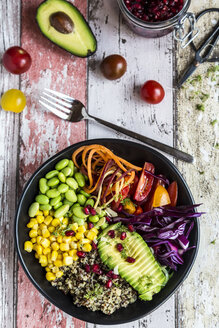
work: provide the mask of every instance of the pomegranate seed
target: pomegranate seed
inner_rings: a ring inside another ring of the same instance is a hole
[[[96,250],[97,248],[97,244],[92,241],[92,249]]]
[[[87,205],[86,208],[85,206],[83,210],[86,215],[89,215],[90,214],[90,210],[89,209]]]
[[[65,233],[66,236],[74,236],[75,234],[75,232],[71,230],[67,231]]]
[[[77,254],[78,257],[83,258],[84,258],[86,254],[84,253],[86,252],[78,251]]]
[[[91,229],[94,227],[94,224],[90,222],[88,224],[88,228]]]
[[[115,231],[114,230],[110,230],[109,229],[108,234],[112,239],[115,238]]]
[[[126,261],[130,263],[134,263],[136,260],[135,259],[131,257],[127,257]]]
[[[133,225],[129,224],[128,227],[129,231],[132,232],[134,231],[134,229]]]
[[[88,274],[91,270],[90,265],[86,264],[85,266],[85,270]]]
[[[112,275],[112,279],[118,279],[119,277],[120,276],[113,273]]]
[[[96,216],[96,210],[93,208],[90,209],[90,214],[94,216],[95,214]]]
[[[113,272],[111,269],[109,272],[108,270],[108,273],[106,275],[107,277],[112,278]]]
[[[111,222],[111,218],[110,218],[106,216],[107,217],[105,217],[107,222]]]
[[[100,269],[99,265],[98,264],[94,264],[92,267],[92,271],[95,273],[98,273]]]
[[[111,288],[112,286],[112,280],[108,280],[105,285],[106,288]]]
[[[117,212],[121,212],[123,209],[123,208],[122,204],[120,204],[117,210]]]
[[[126,232],[122,232],[120,238],[122,240],[124,240],[126,237]]]
[[[118,243],[116,246],[118,251],[121,252],[123,249],[123,247],[121,243]]]

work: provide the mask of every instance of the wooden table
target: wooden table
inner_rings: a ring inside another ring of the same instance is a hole
[[[0,47],[2,53],[10,46],[21,44],[32,56],[32,65],[29,71],[21,76],[11,75],[1,66],[0,91],[5,91],[11,88],[20,88],[27,96],[27,108],[19,115],[0,110],[1,131],[0,146],[1,228],[0,251],[1,256],[0,271],[1,276],[0,283],[0,324],[2,328],[45,328],[96,327],[68,316],[47,301],[30,283],[19,264],[14,250],[13,221],[17,200],[25,184],[35,170],[48,158],[69,145],[85,139],[108,137],[127,138],[108,129],[93,123],[85,124],[84,122],[73,124],[62,121],[42,109],[38,102],[39,95],[45,87],[66,93],[82,101],[87,107],[90,113],[170,145],[177,145],[176,123],[179,130],[186,121],[185,116],[177,120],[176,103],[172,87],[176,64],[173,38],[171,34],[159,39],[144,39],[132,33],[123,22],[119,12],[116,0],[93,0],[88,3],[84,0],[75,0],[74,2],[86,17],[89,12],[89,20],[98,41],[98,51],[89,60],[77,58],[55,46],[41,35],[35,21],[36,9],[41,0],[3,0],[0,5],[0,24],[1,28]],[[218,327],[217,316],[218,306],[213,302],[215,273],[211,271],[211,281],[206,281],[208,271],[202,266],[198,263],[193,271],[188,283],[155,312],[140,320],[120,327],[176,328],[181,327],[209,328]],[[126,58],[128,65],[127,74],[119,81],[111,82],[102,78],[99,69],[99,64],[103,57],[117,52]],[[155,107],[143,103],[139,97],[139,87],[148,79],[159,80],[166,90],[166,96],[163,102]],[[205,293],[200,290],[197,281],[207,288],[210,301],[205,313]],[[191,166],[181,163],[180,168],[186,177],[191,171]],[[215,249],[209,247],[209,243],[216,235],[212,234],[207,243],[211,258],[214,262]],[[188,150],[185,141],[182,136],[180,140],[184,150]],[[213,202],[208,208],[214,217]],[[198,138],[197,133],[193,132],[194,141]],[[205,262],[210,264],[205,253]],[[202,224],[208,229],[208,222]],[[214,156],[213,164],[218,163]],[[208,1],[210,6],[215,1]],[[198,200],[201,195],[196,192]],[[191,292],[186,291],[188,285]]]

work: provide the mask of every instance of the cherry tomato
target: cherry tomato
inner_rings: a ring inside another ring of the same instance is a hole
[[[150,192],[148,196],[148,198],[144,205],[144,212],[146,212],[152,210],[153,206],[153,202],[154,196],[155,191],[159,185],[161,185],[165,186],[162,180],[158,179],[154,179],[154,181]]]
[[[14,89],[10,89],[3,94],[1,100],[1,107],[6,111],[11,111],[17,113],[21,112],[25,107],[26,105],[26,98],[24,94],[20,90]]]
[[[150,172],[153,173],[154,173],[155,169],[154,165],[150,163],[146,162],[145,163],[140,177],[134,196],[134,200],[139,201],[141,201],[145,199],[148,195],[151,189],[153,184],[154,178],[153,176],[145,172],[145,170]]]
[[[110,55],[103,60],[100,66],[101,71],[105,78],[109,79],[110,80],[115,80],[121,78],[124,74],[126,72],[127,66],[126,60],[121,56],[119,55]]]
[[[10,73],[17,74],[21,74],[27,71],[30,67],[32,62],[31,57],[27,51],[20,47],[16,46],[15,46],[6,50],[3,56],[3,60],[2,61],[4,66]]]
[[[159,185],[156,189],[154,194],[153,201],[153,207],[157,207],[167,205],[171,203],[169,195],[167,190],[161,185]]]
[[[148,80],[150,81],[145,82],[141,89],[140,93],[143,100],[144,100],[148,103],[152,104],[156,104],[160,103],[163,99],[165,95],[165,92],[162,86],[157,82],[153,80]]]
[[[176,181],[173,181],[169,186],[167,190],[168,191],[171,203],[171,206],[176,206],[177,202],[178,194],[178,186]]]
[[[133,196],[136,190],[136,189],[139,179],[136,173],[135,176],[134,181],[132,184],[131,182],[129,194],[131,196]]]
[[[137,206],[136,210],[134,214],[137,215],[138,215],[144,212],[143,211],[143,210],[141,206]]]

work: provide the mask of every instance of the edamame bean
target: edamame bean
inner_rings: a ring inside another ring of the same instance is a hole
[[[60,181],[59,180],[57,177],[54,177],[50,179],[47,183],[47,184],[49,187],[53,187],[58,185]]]
[[[48,172],[45,177],[46,179],[50,179],[57,175],[58,175],[58,171],[56,170],[51,170],[53,171]]]
[[[63,205],[57,209],[54,214],[55,218],[59,218],[63,216],[67,213],[69,209],[69,205]]]
[[[79,218],[73,215],[72,219],[74,223],[76,223],[80,226],[84,225],[85,221],[83,220],[85,219]]]
[[[91,198],[87,200],[85,204],[85,206],[90,205],[92,208],[94,205],[94,200]]]
[[[69,201],[73,202],[74,204],[77,200],[77,197],[74,190],[68,190],[65,194],[65,198]]]
[[[85,185],[85,179],[83,174],[79,172],[75,173],[75,178],[77,182],[80,187],[84,187]]]
[[[52,206],[56,206],[61,200],[61,195],[57,196],[59,197],[53,198],[50,200],[50,205]]]
[[[80,204],[78,203],[74,203],[76,204],[72,205],[71,209],[73,210],[73,208],[78,207],[80,207]]]
[[[63,183],[59,185],[57,189],[60,193],[65,193],[69,190],[69,186],[66,184]]]
[[[29,208],[28,213],[28,215],[31,217],[35,217],[37,213],[39,210],[39,204],[38,202],[34,202],[34,204],[33,202]]]
[[[37,195],[35,199],[37,203],[38,202],[41,206],[42,204],[45,205],[49,203],[49,199],[46,195],[40,194],[42,195]]]
[[[60,194],[60,192],[56,189],[51,189],[47,191],[46,194],[49,198],[55,198],[59,196]]]
[[[44,194],[49,190],[49,188],[47,184],[47,180],[45,178],[41,178],[39,181],[39,188],[41,193]]]
[[[55,169],[59,171],[60,171],[66,167],[68,165],[69,161],[68,159],[64,159],[60,160],[55,166]]]
[[[87,193],[83,190],[80,190],[80,194],[84,195],[86,198],[89,198],[90,196],[91,195]]]
[[[99,229],[97,228],[99,228],[106,223],[106,219],[107,218],[103,217],[102,218],[101,217],[97,223],[96,222],[95,228]]]
[[[76,207],[72,209],[74,215],[79,218],[85,219],[87,216],[84,212],[82,207]]]
[[[39,209],[45,211],[47,211],[48,209],[48,211],[52,209],[52,206],[49,204],[44,204],[40,205]]]
[[[66,184],[70,186],[72,189],[76,190],[78,188],[78,184],[76,180],[74,178],[70,177],[69,176],[66,180]]]
[[[74,172],[74,164],[72,160],[69,160],[68,167],[72,168],[71,169],[71,173],[70,176],[73,176]]]
[[[77,197],[77,201],[81,206],[85,206],[84,205],[86,201],[86,197],[84,195],[80,194],[78,194]]]
[[[68,176],[70,176],[71,172],[72,172],[70,167],[65,167],[64,170],[63,168],[61,172],[67,177]]]
[[[59,209],[63,204],[64,203],[60,202],[58,203],[53,207],[55,211],[56,210]]]
[[[64,174],[61,172],[59,172],[58,175],[59,180],[63,183],[65,183],[66,182],[66,178]]]
[[[66,199],[64,199],[63,203],[66,205],[67,204],[71,206],[73,205],[73,202],[71,202]],[[76,205],[76,204],[75,203],[75,205]],[[79,205],[79,204],[78,203],[78,205]]]
[[[99,219],[98,215],[92,215],[94,216],[90,215],[89,217],[89,221],[93,223],[95,223],[99,221]]]

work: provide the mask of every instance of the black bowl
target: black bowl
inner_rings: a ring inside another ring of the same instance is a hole
[[[194,263],[197,254],[199,242],[199,225],[198,220],[194,219],[195,224],[190,236],[191,245],[195,245],[197,247],[184,254],[184,264],[178,268],[178,270],[171,278],[167,284],[158,294],[154,295],[152,301],[147,302],[143,302],[139,300],[125,308],[120,309],[108,317],[101,312],[93,312],[88,310],[84,307],[77,307],[73,305],[71,296],[63,293],[52,286],[45,278],[45,270],[39,264],[33,255],[24,251],[23,246],[25,241],[28,240],[28,228],[25,227],[29,220],[28,213],[28,208],[33,201],[37,193],[39,179],[44,176],[46,173],[54,168],[56,162],[63,158],[71,158],[72,153],[81,146],[93,144],[101,144],[111,149],[118,155],[137,165],[143,165],[145,161],[151,162],[155,165],[156,171],[168,177],[171,181],[176,179],[179,189],[178,205],[194,204],[193,198],[189,189],[182,176],[174,165],[165,157],[156,151],[143,145],[128,141],[112,139],[96,139],[75,144],[65,149],[48,160],[37,170],[28,182],[22,194],[18,207],[15,220],[15,230],[16,246],[20,261],[28,277],[34,285],[49,301],[62,310],[72,316],[91,323],[106,325],[120,324],[136,320],[150,313],[156,309],[162,304],[177,290],[189,273]]]

